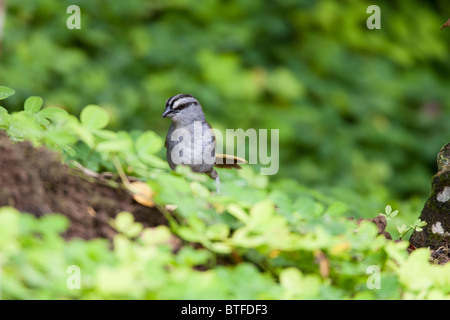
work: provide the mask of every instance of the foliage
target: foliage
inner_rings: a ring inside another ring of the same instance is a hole
[[[155,202],[163,213],[166,204],[176,205],[177,222],[171,219],[170,228],[163,226],[152,229],[143,229],[130,213],[122,212],[110,224],[119,232],[114,238],[112,251],[106,240],[65,240],[59,235],[67,228],[68,220],[60,214],[48,215],[38,219],[9,207],[0,208],[1,295],[7,299],[109,299],[397,299],[450,298],[450,264],[443,266],[429,264],[430,252],[426,249],[419,249],[408,255],[406,241],[392,242],[378,234],[374,224],[365,220],[358,225],[344,217],[349,206],[290,180],[288,193],[256,175],[249,166],[238,171],[220,170],[223,182],[221,195],[215,194],[213,181],[182,167],[175,172],[168,170],[166,163],[156,155],[163,145],[162,138],[152,131],[117,132],[105,129],[109,120],[108,113],[98,106],[88,105],[82,110],[79,118],[55,107],[42,108],[42,98],[30,97],[25,102],[23,111],[10,113],[0,107],[1,117],[0,127],[15,141],[26,139],[37,145],[43,144],[62,153],[66,161],[81,161],[93,168],[109,168],[115,172],[114,162],[121,164],[119,168],[145,181],[155,193]],[[171,239],[176,236],[183,240],[182,248],[175,253]],[[11,89],[2,87],[0,97],[14,94]],[[79,288],[75,275],[79,270]],[[374,287],[372,281],[381,287]]]
[[[363,223],[357,232],[340,235],[335,235],[317,227],[304,235],[275,227],[271,228],[269,237],[242,235],[240,230],[253,227],[244,225],[231,236],[209,227],[207,239],[214,240],[215,247],[195,249],[186,244],[176,255],[170,247],[171,231],[164,226],[143,230],[132,221],[132,215],[126,212],[119,214],[114,224],[118,230],[123,230],[114,238],[114,250],[110,250],[107,240],[102,239],[86,241],[77,239],[66,241],[57,234],[67,228],[68,222],[64,216],[54,214],[38,219],[9,207],[2,207],[0,211],[1,292],[4,299],[112,299],[337,299],[353,298],[358,299],[421,299],[425,298],[440,299],[450,296],[450,266],[429,265],[429,251],[425,249],[416,250],[408,257],[405,250],[407,242],[393,243],[376,234],[376,228],[369,223]],[[232,248],[248,261],[236,265],[217,265],[215,256],[224,252],[220,244]],[[368,289],[369,278],[368,269],[375,265],[381,269],[380,289]],[[321,274],[319,270],[324,262],[314,262],[316,252],[325,253],[330,274]],[[190,230],[200,238],[203,230],[191,222]],[[267,215],[260,205],[256,210],[255,215]],[[210,267],[207,271],[199,271],[195,266],[206,265]],[[74,280],[73,266],[78,269],[80,277]],[[126,234],[133,228],[134,241]],[[277,235],[283,238],[279,241],[275,240]]]
[[[81,30],[66,29],[67,9],[74,1],[9,1],[2,47],[1,80],[19,92],[4,105],[10,112],[31,95],[45,96],[49,107],[61,106],[72,114],[80,114],[82,106],[92,103],[100,105],[110,116],[110,128],[142,131],[150,128],[161,136],[167,129],[167,122],[160,119],[165,99],[177,93],[188,92],[199,98],[212,125],[221,130],[228,128],[280,128],[280,171],[276,178],[293,177],[305,184],[347,202],[355,215],[367,216],[387,202],[406,200],[401,210],[408,219],[419,210],[429,190],[429,178],[435,171],[435,156],[440,147],[448,141],[450,99],[447,80],[450,69],[448,29],[439,30],[450,7],[448,1],[381,1],[381,30],[366,29],[367,7],[374,2],[355,0],[320,0],[246,1],[142,0],[108,2],[80,0],[75,3],[81,7]]]
[[[8,3],[1,46],[0,127],[15,141],[27,140],[60,152],[69,165],[75,161],[97,172],[122,170],[146,182],[155,191],[156,206],[176,205],[180,223],[145,231],[125,213],[111,223],[119,232],[111,252],[104,241],[65,241],[58,235],[68,224],[60,215],[37,220],[7,207],[0,211],[1,294],[7,298],[305,298],[439,298],[449,294],[448,267],[428,265],[429,251],[418,249],[408,257],[404,250],[405,242],[393,243],[376,236],[373,225],[363,222],[358,230],[345,217],[371,217],[388,203],[401,210],[384,209],[387,220],[395,217],[395,225],[389,222],[388,229],[406,241],[409,231],[423,226],[416,220],[429,192],[430,176],[435,173],[436,152],[448,141],[450,109],[449,72],[449,29],[439,30],[450,9],[449,1],[380,1],[382,30],[368,30],[365,24],[370,1],[296,0],[269,1],[245,0],[173,0],[87,1],[15,0]],[[163,158],[163,138],[169,124],[160,118],[166,98],[183,91],[195,95],[204,107],[209,122],[222,132],[227,128],[280,129],[280,173],[270,178],[256,174],[257,166],[246,166],[238,172],[221,171],[222,195],[215,195],[213,181],[183,168],[172,174]],[[81,267],[82,289],[67,290],[65,270],[72,265]],[[66,29],[67,6],[75,4],[81,7],[81,30]],[[381,289],[368,290],[369,266],[377,266],[381,272]],[[175,235],[185,240],[182,250],[174,255],[166,239]],[[220,265],[221,257],[243,259],[244,263]],[[203,249],[194,249],[188,242],[201,243]]]
[[[401,225],[396,227],[400,239],[404,238],[408,232],[415,230],[416,231],[423,231],[422,227],[426,226],[427,222],[420,220],[422,219],[417,219],[414,223],[408,227],[404,224]],[[392,211],[392,207],[388,204],[385,209],[385,213],[381,213],[379,214],[385,217],[387,221],[390,221],[396,217],[399,211],[399,210]]]

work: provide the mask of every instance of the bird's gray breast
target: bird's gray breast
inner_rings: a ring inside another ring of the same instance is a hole
[[[215,161],[215,138],[212,130],[206,121],[194,121],[194,122],[184,126],[178,126],[174,123],[170,126],[167,137],[167,149],[166,154],[169,165],[172,169],[181,164],[190,166],[194,172],[212,172]]]

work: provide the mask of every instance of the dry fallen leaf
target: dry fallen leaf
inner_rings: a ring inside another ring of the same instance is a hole
[[[178,206],[176,205],[170,204],[166,204],[165,206],[165,210],[166,209],[170,211],[174,211],[176,210]]]
[[[134,182],[130,183],[130,189],[133,193],[133,199],[140,204],[144,206],[151,207],[155,206],[154,205],[153,197],[154,193],[146,183],[139,181]]]
[[[322,277],[323,278],[327,278],[329,274],[330,268],[330,263],[326,255],[320,250],[315,250],[314,253],[315,260],[319,265],[319,272]]]
[[[332,255],[338,255],[349,250],[350,248],[351,247],[349,242],[347,241],[343,241],[345,242],[339,243],[335,245],[331,248],[330,253]]]
[[[96,217],[96,211],[90,206],[88,206],[87,209],[87,211],[91,217]]]
[[[450,20],[449,18],[446,22],[440,29],[441,30],[447,27],[450,27]]]
[[[269,257],[272,258],[276,258],[280,253],[280,251],[278,250],[271,250],[269,254]]]

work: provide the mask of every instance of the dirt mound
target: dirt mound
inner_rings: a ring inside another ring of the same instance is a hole
[[[134,201],[132,196],[125,189],[112,187],[109,183],[63,164],[58,154],[50,151],[43,147],[35,148],[28,142],[12,143],[4,132],[0,132],[0,206],[11,206],[23,211],[39,216],[50,213],[61,213],[68,217],[70,224],[69,228],[63,236],[67,239],[76,237],[85,239],[100,238],[112,239],[116,233],[109,223],[120,211],[127,211],[132,213],[136,221],[142,223],[144,227],[154,227],[160,225],[169,225],[162,213],[155,208],[145,207]],[[448,245],[440,243],[439,247],[431,249],[433,263],[445,264],[450,260],[450,253]],[[390,234],[385,231],[386,221],[384,217],[380,216],[373,219],[365,219],[371,221],[377,225],[379,234],[383,234],[388,239],[392,239]],[[409,251],[416,249],[412,245]],[[363,219],[359,219],[356,223],[359,224]]]
[[[167,222],[162,213],[154,208],[145,207],[135,202],[129,193],[124,189],[112,187],[99,180],[88,177],[80,171],[69,167],[62,163],[59,155],[44,148],[35,148],[28,142],[13,144],[4,133],[0,131],[0,206],[11,206],[23,211],[39,216],[50,213],[61,213],[68,217],[71,223],[69,229],[64,235],[67,238],[77,237],[87,239],[102,237],[111,239],[116,233],[109,224],[110,219],[115,217],[120,211],[130,211],[134,216],[136,221],[141,222],[144,227],[152,227],[163,224],[167,226]]]

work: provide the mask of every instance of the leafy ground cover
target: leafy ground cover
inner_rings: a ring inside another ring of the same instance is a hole
[[[267,177],[257,175],[250,166],[237,171],[220,170],[223,183],[221,194],[216,194],[213,182],[203,175],[195,174],[183,167],[172,173],[164,160],[157,155],[163,145],[163,139],[153,131],[115,131],[107,129],[109,114],[96,105],[87,105],[77,117],[60,108],[43,106],[43,99],[34,96],[26,99],[22,111],[12,112],[0,107],[0,128],[14,142],[29,141],[28,146],[44,146],[56,152],[64,164],[70,166],[79,163],[97,173],[108,171],[113,175],[111,188],[124,188],[133,194],[127,176],[146,182],[153,204],[148,208],[149,218],[158,212],[166,225],[149,225],[145,218],[140,222],[129,212],[123,210],[106,221],[115,232],[109,239],[66,239],[61,235],[69,228],[70,220],[63,213],[47,214],[40,218],[8,206],[0,208],[0,238],[1,288],[2,298],[13,299],[115,298],[148,299],[371,299],[448,298],[450,294],[450,264],[435,264],[429,249],[421,248],[408,252],[409,243],[398,238],[405,237],[406,227],[399,227],[399,233],[391,232],[394,241],[387,239],[374,222],[362,220],[356,223],[348,218],[349,204],[289,179],[269,183]],[[380,210],[393,223],[401,213],[389,207]],[[0,98],[5,99],[15,94],[11,88],[0,87]],[[60,201],[70,198],[70,194],[55,194]],[[420,221],[411,226],[410,231],[422,227]],[[9,188],[2,182],[2,195]],[[55,162],[48,169],[58,167]],[[373,218],[380,212],[374,211]]]

